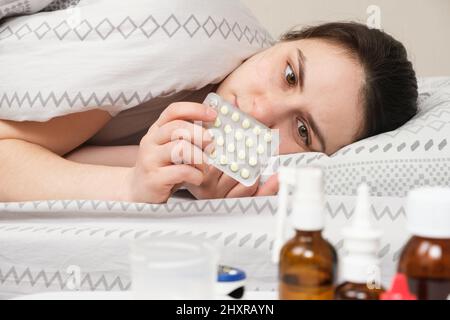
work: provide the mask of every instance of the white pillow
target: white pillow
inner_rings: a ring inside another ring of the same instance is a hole
[[[450,76],[440,78],[431,78],[419,79],[419,113],[402,127],[396,130],[365,139],[345,147],[329,157],[321,153],[302,153],[281,156],[279,161],[282,166],[293,166],[316,165],[323,166],[326,170],[326,192],[331,195],[355,195],[357,187],[360,183],[365,182],[371,187],[372,196],[405,196],[409,190],[423,185],[438,186],[450,186]]]
[[[0,27],[0,68],[2,75],[0,83],[0,119],[45,121],[57,116],[98,108],[106,110],[113,115],[157,96],[169,94],[187,89],[199,89],[210,83],[218,83],[247,58],[272,43],[270,36],[260,25],[248,9],[237,0],[173,0],[169,1],[127,0],[82,0],[75,7],[51,12],[40,12],[34,15],[17,17],[4,22]]]

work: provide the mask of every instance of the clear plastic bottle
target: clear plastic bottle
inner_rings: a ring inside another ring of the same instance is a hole
[[[379,300],[380,294],[384,291],[381,285],[381,273],[380,262],[377,253],[382,232],[373,226],[370,218],[371,208],[370,210],[369,190],[367,185],[363,184],[358,187],[358,197],[354,215],[351,225],[343,229],[345,255],[340,266],[341,276],[344,282],[336,288],[335,295],[335,300]]]
[[[409,285],[411,292],[415,294],[419,300],[443,300],[447,299],[450,293],[450,189],[446,188],[437,188],[427,187],[414,190],[409,193],[407,199],[406,210],[408,221],[408,229],[412,235],[402,251],[398,267],[398,272],[407,275]]]
[[[279,298],[285,300],[324,300],[333,299],[335,282],[337,270],[337,254],[331,244],[322,237],[322,232],[324,224],[325,203],[323,185],[323,174],[321,169],[313,167],[297,169],[297,181],[294,196],[293,211],[291,217],[293,226],[296,230],[295,236],[284,244],[280,252],[279,271]]]

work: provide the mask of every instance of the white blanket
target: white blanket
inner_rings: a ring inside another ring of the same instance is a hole
[[[171,0],[167,1],[151,0],[80,0],[76,5],[66,9],[16,17],[0,24],[0,119],[45,121],[57,116],[98,108],[103,109],[114,115],[123,110],[133,107],[154,97],[188,89],[198,89],[210,83],[218,83],[247,58],[271,43],[270,36],[259,24],[248,9],[237,0]]]
[[[129,255],[129,242],[146,237],[162,238],[167,237],[190,236],[215,243],[221,253],[220,262],[241,268],[248,273],[247,290],[269,291],[277,289],[277,267],[270,259],[275,230],[276,197],[251,198],[216,200],[171,200],[169,204],[157,205],[134,203],[74,200],[60,201],[43,201],[16,203],[0,203],[0,297],[7,298],[22,294],[63,290],[126,290],[130,288]],[[378,254],[382,261],[381,280],[386,287],[395,273],[400,251],[408,236],[405,230],[405,214],[402,198],[381,197],[372,199],[373,220],[384,232]],[[327,197],[325,235],[342,256],[342,228],[352,218],[355,201],[355,197]]]

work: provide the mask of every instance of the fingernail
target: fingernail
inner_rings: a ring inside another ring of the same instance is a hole
[[[206,115],[209,117],[213,117],[216,118],[217,116],[217,111],[211,107],[207,107],[206,111]]]

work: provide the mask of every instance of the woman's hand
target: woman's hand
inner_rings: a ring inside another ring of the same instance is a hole
[[[263,185],[259,186],[259,178],[252,186],[247,187],[222,172],[213,166],[208,166],[205,172],[203,182],[199,185],[193,185],[187,184],[186,186],[189,191],[198,199],[223,198],[252,197],[250,196],[264,196],[275,195],[278,191],[278,178],[276,174],[270,177]]]
[[[139,146],[135,167],[131,168],[125,185],[128,200],[135,202],[164,203],[176,189],[186,183],[192,186],[200,186],[203,182],[206,157],[203,151],[212,141],[208,132],[202,126],[189,121],[198,121],[211,122],[215,120],[217,113],[213,108],[198,103],[184,102],[178,102],[172,104],[163,111],[159,118],[149,129],[147,133],[142,139]]]

